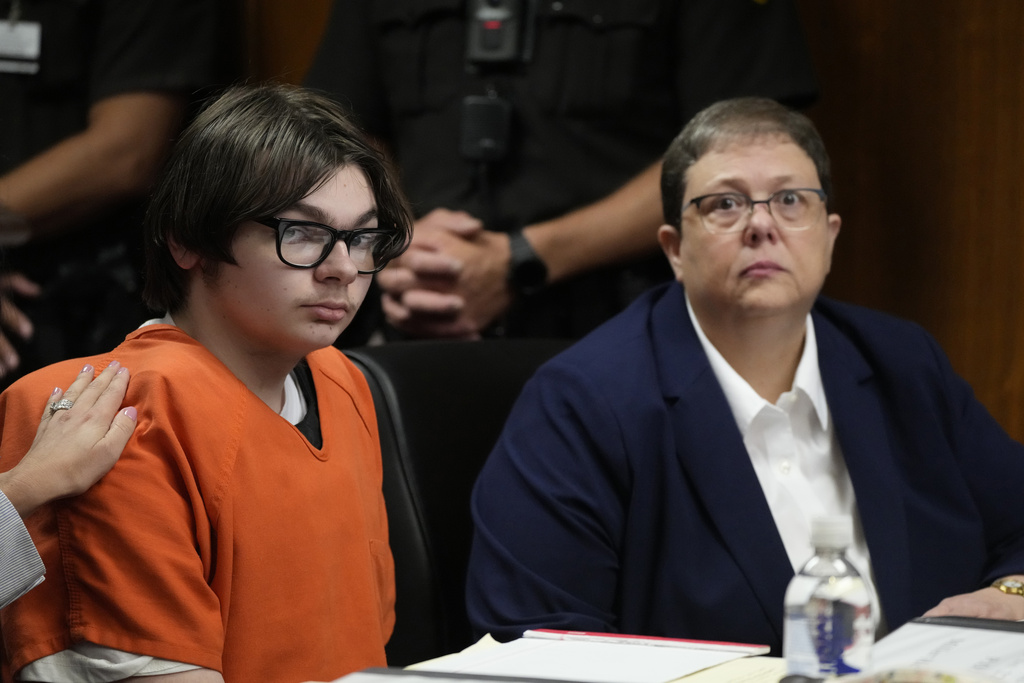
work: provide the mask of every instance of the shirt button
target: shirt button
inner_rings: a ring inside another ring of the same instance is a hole
[[[791,465],[789,460],[784,460],[780,462],[778,469],[780,473],[784,475],[788,475],[791,469]]]

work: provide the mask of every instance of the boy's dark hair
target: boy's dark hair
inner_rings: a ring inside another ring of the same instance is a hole
[[[342,166],[356,166],[364,172],[376,202],[379,227],[392,230],[392,239],[383,245],[378,258],[391,259],[403,252],[411,239],[412,215],[390,164],[334,101],[321,94],[291,85],[233,86],[211,102],[185,130],[174,148],[150,203],[144,225],[146,264],[144,299],[153,310],[175,314],[186,304],[188,276],[173,259],[171,244],[199,255],[205,273],[213,275],[221,262],[235,263],[230,247],[238,226],[249,219],[270,217],[288,209],[315,190]]]

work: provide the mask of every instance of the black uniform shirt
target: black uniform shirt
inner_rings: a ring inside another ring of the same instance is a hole
[[[693,114],[716,100],[741,95],[765,95],[797,105],[812,101],[817,90],[795,10],[790,0],[522,0],[523,7],[535,7],[529,59],[501,65],[469,64],[466,57],[467,11],[464,0],[338,0],[306,84],[326,91],[351,108],[364,127],[389,144],[402,171],[403,185],[418,216],[438,207],[462,209],[482,219],[490,229],[507,230],[554,218],[606,196],[660,158],[670,141]],[[655,280],[670,276],[661,255],[638,267],[606,269],[550,289],[513,310],[508,333],[515,335],[578,336],[616,312]],[[479,163],[460,154],[463,98],[491,91],[510,102],[513,110],[509,149],[504,159],[488,165],[485,183]]]

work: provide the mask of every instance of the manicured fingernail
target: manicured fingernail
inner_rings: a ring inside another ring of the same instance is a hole
[[[125,367],[120,367],[117,371],[116,375],[120,375],[125,373],[129,370]]]
[[[83,368],[81,372],[82,373],[90,373],[94,372],[94,368],[91,364],[86,364]]]
[[[114,360],[115,361],[111,361],[108,365],[108,367],[115,369],[119,368],[120,367],[120,363],[118,361]]]
[[[137,421],[137,411],[135,407],[131,406],[126,408],[121,412],[133,421]]]
[[[51,397],[55,397],[60,394],[62,390],[61,387],[55,387],[51,393]]]

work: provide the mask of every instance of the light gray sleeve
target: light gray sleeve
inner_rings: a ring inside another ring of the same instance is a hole
[[[45,568],[32,540],[17,511],[5,495],[0,491],[0,607],[6,606],[43,581]]]

